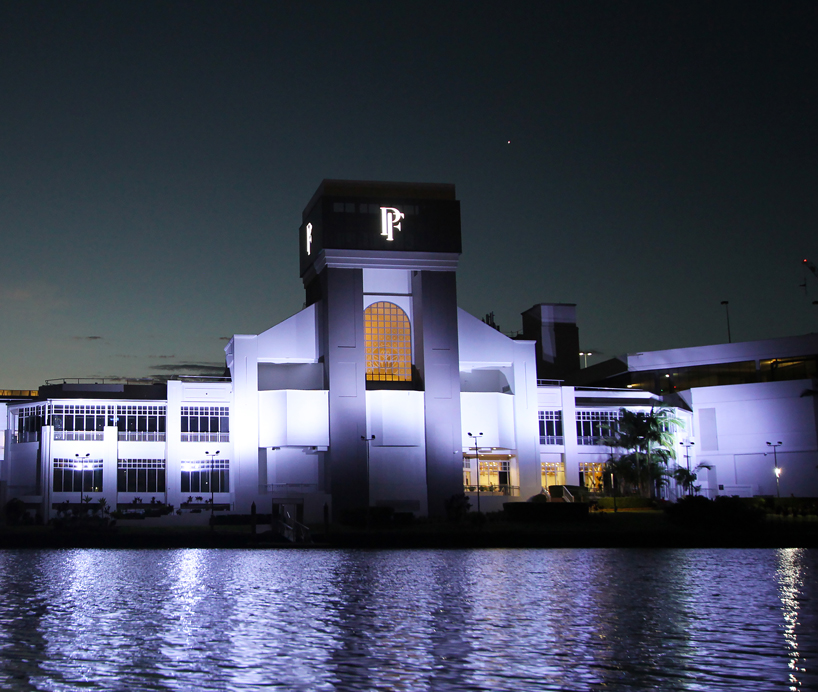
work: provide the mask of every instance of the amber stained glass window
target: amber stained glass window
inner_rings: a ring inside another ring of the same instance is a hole
[[[364,322],[366,349],[366,379],[373,381],[411,381],[411,326],[406,313],[398,306],[389,302],[376,302],[365,309]]]

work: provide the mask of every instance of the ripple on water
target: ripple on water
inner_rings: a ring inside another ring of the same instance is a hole
[[[358,551],[104,550],[0,551],[0,688],[12,690],[460,690],[817,690],[818,631],[815,614],[815,550],[609,550]]]

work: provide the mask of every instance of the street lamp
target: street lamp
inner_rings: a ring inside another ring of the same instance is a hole
[[[220,454],[220,449],[212,453],[205,451],[205,455],[209,457],[209,463],[210,461],[209,470],[210,474],[209,483],[211,491],[211,514],[210,525],[212,530],[214,526],[214,481],[215,457]]]
[[[728,343],[731,343],[731,336],[729,316],[729,301],[721,301],[721,305],[725,306],[728,337]]]
[[[774,473],[776,477],[777,495],[780,500],[780,479],[781,469],[777,463],[777,447],[781,446],[782,442],[773,443],[769,442],[766,442],[767,446],[773,448],[774,458]]]
[[[477,507],[478,515],[481,511],[480,504],[480,476],[479,455],[478,440],[485,435],[482,432],[475,434],[468,432],[468,436],[473,439],[474,443],[475,455],[477,471]]]
[[[377,438],[374,434],[370,436],[361,436],[361,440],[366,443],[366,480],[367,496],[366,519],[367,528],[369,528],[370,516],[370,505],[371,507],[370,498],[370,445],[373,440]]]
[[[75,456],[77,458],[77,462],[75,464],[75,473],[78,469],[80,473],[79,491],[80,497],[80,510],[82,506],[83,481],[84,477],[83,471],[86,469],[86,464],[82,460],[87,458],[91,455],[87,452],[84,456],[77,453]]]
[[[696,444],[688,440],[684,441],[680,441],[680,444],[685,447],[685,453],[687,469],[689,476],[688,495],[691,495],[692,485],[692,481],[690,481],[691,468],[690,467],[690,448]]]
[[[584,357],[584,367],[587,368],[587,358],[595,354],[592,352],[579,352],[580,356]]]

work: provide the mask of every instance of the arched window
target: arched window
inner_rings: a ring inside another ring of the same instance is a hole
[[[364,321],[366,352],[366,379],[373,381],[411,381],[411,325],[405,312],[395,304],[388,302],[377,302],[367,307],[364,313]]]

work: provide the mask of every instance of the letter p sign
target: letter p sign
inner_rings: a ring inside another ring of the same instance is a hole
[[[381,207],[381,235],[386,236],[388,241],[393,241],[393,232],[401,230],[400,221],[404,218],[404,214],[395,208],[387,207]]]

